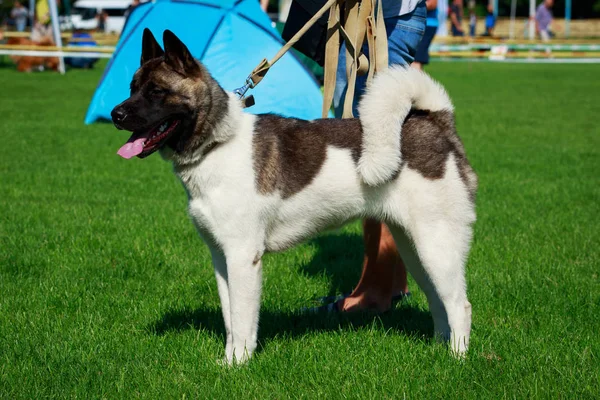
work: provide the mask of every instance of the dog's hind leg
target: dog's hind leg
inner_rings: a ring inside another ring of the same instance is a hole
[[[233,340],[231,326],[231,315],[229,294],[227,266],[224,255],[221,250],[214,246],[210,246],[210,250],[213,264],[222,311],[226,333],[226,354],[232,354],[233,344]],[[226,356],[225,361],[228,361]]]
[[[471,323],[471,305],[467,299],[464,265],[468,251],[471,233],[471,228],[468,223],[460,228],[441,220],[436,223],[430,221],[419,224],[410,232],[412,243],[405,233],[404,229],[397,227],[390,227],[400,253],[409,271],[420,287],[426,294],[434,322],[435,335],[439,339],[450,341],[451,348],[458,356],[466,351],[469,343]]]
[[[262,251],[242,243],[238,245],[230,246],[225,252],[227,264],[227,271],[232,341],[231,346],[227,349],[226,356],[229,363],[243,363],[249,359],[257,346],[257,337],[262,281]]]

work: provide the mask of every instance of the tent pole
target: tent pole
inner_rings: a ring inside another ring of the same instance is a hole
[[[535,38],[535,28],[536,24],[535,17],[535,0],[530,0],[529,21],[529,40],[534,40]]]
[[[570,34],[570,30],[571,12],[571,0],[566,0],[565,3],[565,37],[569,39]]]
[[[509,35],[510,39],[514,39],[515,35],[514,31],[516,12],[516,0],[511,0],[511,11],[510,20]]]
[[[62,41],[59,26],[59,22],[57,9],[56,0],[48,0],[50,11],[51,20],[53,33],[56,47],[57,46],[62,53]],[[64,60],[62,55],[58,57],[59,59],[59,72],[64,75],[65,69]]]
[[[29,4],[30,22],[31,30],[33,31],[34,24],[35,20],[35,14],[36,4],[35,0],[29,0]]]

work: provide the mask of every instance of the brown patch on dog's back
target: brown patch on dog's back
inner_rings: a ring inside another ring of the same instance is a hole
[[[260,193],[268,194],[280,189],[283,198],[287,198],[298,192],[311,183],[325,162],[327,146],[349,149],[356,164],[359,160],[362,146],[362,127],[359,119],[321,119],[312,121],[284,118],[276,115],[266,114],[257,116],[253,141],[254,167],[257,187]],[[443,178],[449,154],[454,154],[459,173],[473,200],[478,181],[466,157],[462,143],[456,132],[453,113],[449,111],[434,112],[414,110],[407,117],[402,127],[401,150],[403,164],[417,171],[425,178],[434,180]],[[401,165],[393,179],[397,177],[403,166]]]
[[[463,145],[456,131],[453,112],[447,111],[438,111],[434,112],[424,111],[411,111],[405,121],[402,129],[401,148],[402,158],[408,167],[417,171],[427,179],[441,179],[445,173],[446,160],[450,154],[454,155],[459,173],[472,198],[474,198],[477,185],[476,176],[466,157]]]
[[[257,117],[253,142],[254,167],[257,187],[260,193],[265,194],[280,190],[283,198],[287,198],[298,192],[311,183],[325,162],[327,146],[349,149],[355,162],[359,159],[362,140],[362,128],[358,119],[321,119],[312,121],[284,118],[276,115],[266,114]]]
[[[410,168],[416,170],[427,179],[439,179],[443,177],[445,170],[445,163],[449,153],[453,150],[453,144],[449,137],[454,133],[452,113],[447,112],[414,111],[409,114],[404,123],[402,129],[401,148],[402,158]],[[447,132],[448,128],[453,131]]]

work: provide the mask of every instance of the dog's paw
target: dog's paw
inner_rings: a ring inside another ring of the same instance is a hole
[[[216,364],[222,367],[230,367],[233,365],[231,361],[226,358],[228,357],[222,357],[224,358],[219,358],[216,360]]]
[[[234,357],[230,358],[225,357],[217,359],[216,361],[217,365],[224,367],[232,367],[241,366],[247,364],[250,358],[251,357],[245,356],[241,356],[239,359]]]
[[[216,360],[217,364],[223,366],[237,366],[245,364],[250,360],[251,356],[245,348],[244,351],[236,351],[234,348],[232,352],[226,352],[226,356],[222,358]]]

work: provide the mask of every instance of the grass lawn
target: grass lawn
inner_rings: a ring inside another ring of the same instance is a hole
[[[284,253],[265,256],[259,353],[243,368],[222,368],[215,361],[225,350],[218,295],[209,256],[186,214],[186,195],[167,164],[156,155],[144,160],[123,160],[114,153],[129,136],[107,124],[83,126],[83,118],[101,71],[70,71],[65,77],[52,73],[20,74],[9,68],[0,69],[0,314],[0,397],[5,398],[257,398],[595,398],[600,392],[600,205],[599,67],[595,65],[549,65],[437,63],[428,71],[446,85],[456,105],[458,128],[480,181],[474,242],[467,269],[473,324],[470,352],[464,361],[455,360],[432,339],[432,323],[423,293],[410,281],[413,297],[385,315],[305,316],[297,312],[320,296],[349,291],[358,280],[362,258],[360,227],[357,222]]]

